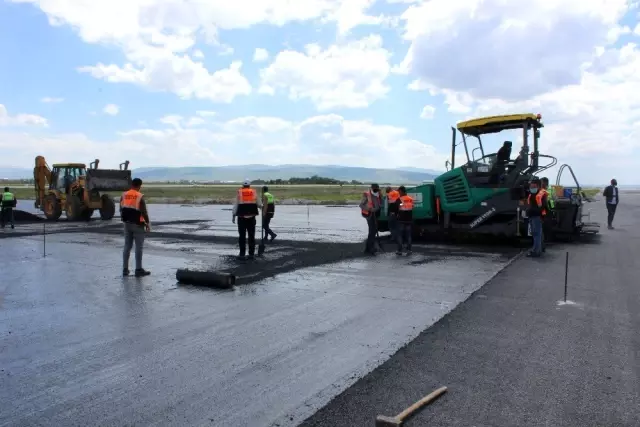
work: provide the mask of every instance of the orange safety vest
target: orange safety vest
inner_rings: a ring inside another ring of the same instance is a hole
[[[127,208],[128,209],[132,209],[136,211],[141,212],[141,201],[143,197],[143,193],[133,189],[131,189],[123,193],[121,200],[121,208],[123,209]],[[144,222],[144,218],[142,214],[140,214],[140,222]]]
[[[368,208],[372,211],[374,207],[373,198],[373,197],[370,190],[364,193],[367,198],[367,208]],[[363,216],[368,216],[370,212],[364,209],[361,211]],[[379,192],[377,196],[379,205],[380,206],[381,197]]]
[[[238,206],[237,215],[240,217],[252,217],[258,215],[257,196],[257,192],[251,188],[240,188],[238,191]]]
[[[389,204],[395,203],[400,196],[399,192],[397,190],[393,190],[389,192],[387,197],[388,199]]]
[[[541,188],[537,194],[536,193],[535,199],[536,203],[539,208],[543,208],[541,210],[541,214],[542,216],[546,216],[546,211],[545,207],[542,206],[542,201],[543,197],[547,194],[546,190],[542,189]],[[531,195],[532,197],[531,193],[528,198],[528,203],[531,204]]]
[[[400,208],[399,206],[400,211],[412,211],[414,206],[413,202],[413,198],[407,195],[400,197],[401,203]]]

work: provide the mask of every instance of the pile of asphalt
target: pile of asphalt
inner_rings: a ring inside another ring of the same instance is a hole
[[[13,214],[15,222],[26,223],[31,223],[44,221],[45,219],[44,217],[31,213],[21,210],[14,210]]]

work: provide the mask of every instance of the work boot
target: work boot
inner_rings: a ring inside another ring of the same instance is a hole
[[[11,229],[15,229],[15,227],[12,223],[11,228]]]
[[[240,253],[236,258],[238,260],[245,260],[246,258],[245,254],[244,253]]]
[[[402,255],[402,251],[401,250],[397,250],[396,253],[396,255],[400,256]]]
[[[412,255],[412,250],[410,249],[408,249],[406,253],[407,257],[408,256]]]
[[[255,258],[254,254],[250,254],[247,258],[249,260],[254,260]]]
[[[269,241],[272,242],[273,242],[276,237],[277,237],[277,234],[273,233],[275,234],[272,234]]]
[[[135,277],[141,277],[150,275],[150,271],[149,271],[142,269],[136,269],[134,275],[135,273]]]
[[[128,268],[124,268],[122,273],[123,277],[129,276],[130,272]]]
[[[614,228],[612,225],[608,225],[608,229],[611,230],[615,229]]]

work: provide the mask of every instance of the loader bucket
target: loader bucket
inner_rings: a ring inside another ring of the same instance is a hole
[[[106,169],[86,169],[86,187],[88,191],[123,191],[127,190],[131,187],[132,179],[130,170]]]

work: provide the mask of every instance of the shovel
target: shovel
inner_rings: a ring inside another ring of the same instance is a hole
[[[264,224],[263,217],[261,217],[261,241],[258,247],[258,256],[262,256],[265,250],[264,235]]]

